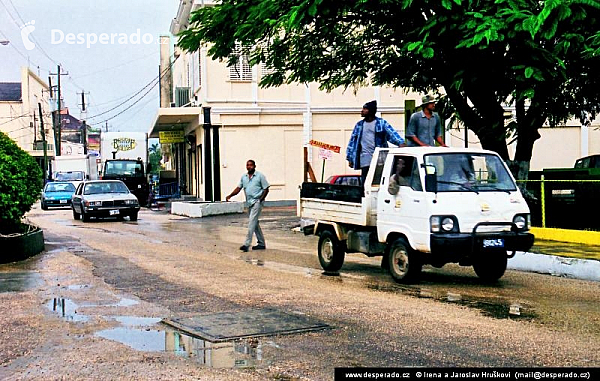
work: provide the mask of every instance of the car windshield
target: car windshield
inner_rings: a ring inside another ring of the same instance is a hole
[[[75,188],[73,184],[69,183],[48,183],[46,186],[45,192],[75,192]]]
[[[425,165],[433,165],[436,169],[436,173],[438,186],[437,187],[438,192],[459,191],[471,191],[475,192],[486,191],[514,191],[517,189],[515,184],[502,161],[498,156],[491,154],[449,153],[445,154],[433,154],[425,156]]]
[[[85,185],[84,191],[84,195],[102,194],[109,193],[129,193],[129,191],[125,184],[121,182],[108,181],[106,182],[101,182],[89,183]]]
[[[54,180],[59,181],[80,181],[84,180],[84,172],[82,171],[70,171],[68,172],[56,172],[54,176]]]

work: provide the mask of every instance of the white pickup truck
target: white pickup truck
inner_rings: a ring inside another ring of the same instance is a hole
[[[466,266],[473,266],[476,273],[482,280],[493,282],[502,277],[507,267],[507,259],[513,257],[516,251],[526,251],[533,245],[534,237],[529,231],[530,225],[529,209],[505,163],[496,153],[487,150],[432,147],[376,149],[364,187],[316,183],[303,183],[297,213],[304,220],[311,220],[315,223],[304,228],[305,234],[319,235],[318,255],[322,268],[327,271],[337,271],[342,267],[346,253],[359,252],[371,256],[384,256],[381,266],[388,267],[393,278],[399,282],[413,282],[418,280],[423,264],[439,267],[454,262]]]

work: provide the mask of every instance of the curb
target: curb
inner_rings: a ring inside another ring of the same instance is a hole
[[[585,280],[596,281],[600,281],[600,261],[596,260],[572,258],[551,255],[526,252],[517,252],[514,258],[509,259],[507,269],[544,274],[551,274],[549,275]]]
[[[546,240],[593,245],[598,245],[600,242],[600,231],[595,231],[573,230],[553,228],[547,228],[531,227],[529,232],[533,233],[536,239],[541,239]]]

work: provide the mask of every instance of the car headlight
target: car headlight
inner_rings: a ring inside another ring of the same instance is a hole
[[[84,204],[86,207],[95,206],[102,206],[102,202],[100,201],[85,201]]]
[[[458,232],[458,223],[455,216],[432,216],[430,219],[430,226],[431,232],[436,233],[443,232],[441,233]]]
[[[128,205],[136,205],[138,203],[137,200],[125,200],[125,204]]]
[[[513,219],[513,222],[516,226],[518,230],[528,230],[530,226],[530,215],[528,214],[518,214],[520,215],[516,215]]]

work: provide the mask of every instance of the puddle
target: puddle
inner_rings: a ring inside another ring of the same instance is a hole
[[[70,285],[66,287],[69,290],[80,290],[92,287],[89,285]]]
[[[69,299],[61,298],[52,298],[46,305],[49,310],[55,312],[61,317],[68,321],[77,322],[86,322],[89,320],[89,316],[83,314],[79,314],[77,311],[78,305]]]
[[[117,321],[123,325],[128,326],[151,326],[158,323],[163,319],[159,318],[148,317],[126,316],[107,316],[106,319],[112,319]]]
[[[504,299],[488,299],[480,298],[449,292],[444,294],[436,295],[433,291],[416,287],[387,284],[369,284],[367,287],[374,290],[388,292],[397,292],[414,297],[432,299],[441,302],[455,304],[479,310],[483,315],[499,319],[508,319],[531,320],[536,317],[532,308],[523,305],[523,304],[509,301]]]
[[[121,298],[120,301],[115,304],[111,305],[107,305],[110,306],[127,307],[139,304],[139,301],[127,298]]]
[[[35,288],[39,286],[43,283],[42,279],[39,273],[27,271],[21,271],[19,272],[10,272],[0,273],[0,293],[9,292],[20,292],[30,290]]]
[[[269,364],[263,360],[262,349],[263,345],[259,339],[253,338],[225,342],[215,343],[191,336],[168,327],[162,329],[154,329],[139,327],[121,327],[99,331],[95,335],[103,338],[121,343],[139,351],[152,352],[166,352],[190,359],[208,367],[217,368],[238,368],[257,367]],[[153,320],[152,324],[157,320],[153,318],[137,318],[133,319],[149,319]],[[120,317],[129,321],[130,317]],[[136,323],[141,321],[135,320]]]

